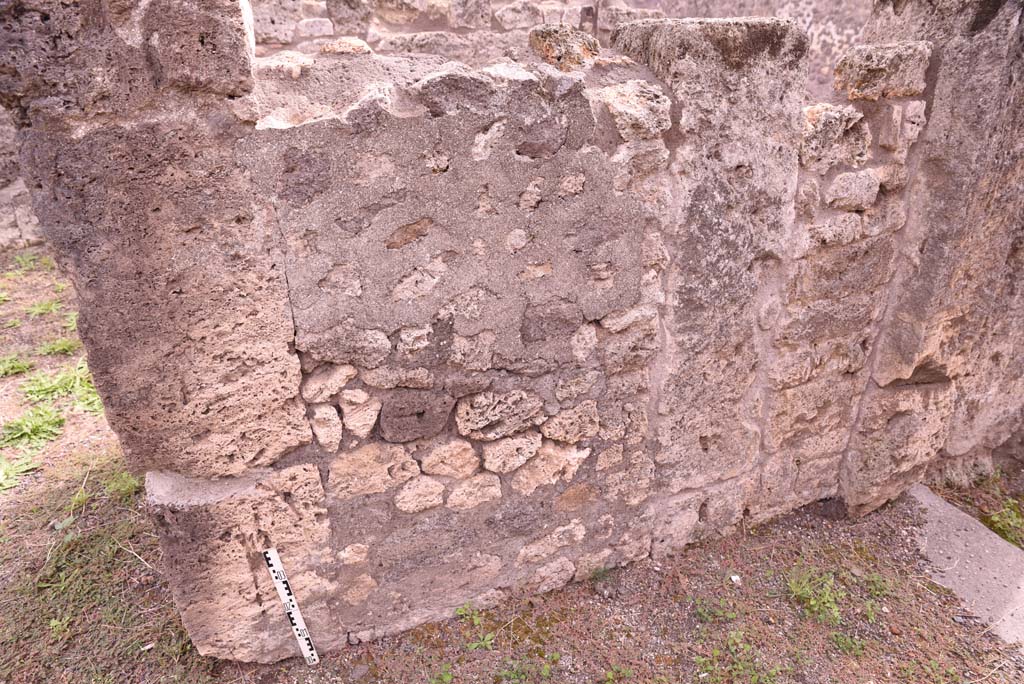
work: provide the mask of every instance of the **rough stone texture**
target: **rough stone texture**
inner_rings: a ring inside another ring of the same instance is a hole
[[[42,243],[42,238],[38,221],[32,209],[30,196],[24,182],[20,177],[16,139],[16,130],[7,111],[0,107],[0,250],[23,247]]]
[[[319,649],[326,651],[451,615],[460,604],[491,605],[509,592],[546,591],[605,567],[671,554],[688,544],[820,499],[839,498],[852,514],[870,511],[934,469],[983,465],[999,445],[1023,433],[1021,169],[1022,89],[1019,7],[974,2],[969,10],[917,0],[882,5],[847,64],[877,65],[848,102],[808,104],[803,96],[810,43],[794,23],[776,19],[640,20],[610,28],[637,8],[578,14],[570,24],[599,34],[609,45],[563,72],[529,47],[527,19],[559,24],[573,6],[494,2],[489,28],[451,33],[449,21],[482,22],[486,3],[303,3],[291,34],[298,50],[254,50],[246,2],[163,0],[112,7],[100,0],[36,0],[0,10],[0,101],[16,114],[22,166],[41,223],[81,296],[83,336],[101,394],[133,468],[146,473],[173,594],[200,653],[267,662],[297,653],[258,553],[277,546]],[[434,54],[380,54],[438,36],[469,51],[494,33],[518,60],[474,67]],[[322,20],[360,26],[360,39],[321,35]],[[560,29],[542,34],[571,46],[580,36]]]

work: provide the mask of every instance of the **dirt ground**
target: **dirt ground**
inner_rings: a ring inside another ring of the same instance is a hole
[[[611,682],[739,684],[806,683],[1008,684],[1024,682],[1024,657],[1000,643],[946,591],[930,581],[913,539],[918,513],[904,499],[860,520],[834,520],[813,509],[798,511],[773,523],[695,547],[661,565],[645,561],[539,597],[513,599],[491,611],[462,610],[449,621],[324,657],[315,669],[295,659],[271,666],[243,665],[200,657],[191,647],[160,574],[161,555],[152,526],[145,514],[139,481],[127,473],[114,436],[98,411],[74,341],[74,294],[41,249],[0,255],[0,372],[11,371],[0,384],[0,568],[0,684],[208,682],[248,684],[344,682],[422,684],[562,682],[573,684]],[[942,494],[986,517],[1004,509],[1017,487],[1016,475]]]

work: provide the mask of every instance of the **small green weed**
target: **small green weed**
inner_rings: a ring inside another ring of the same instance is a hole
[[[4,491],[12,488],[17,485],[20,480],[21,476],[33,471],[40,467],[28,456],[24,456],[18,459],[10,460],[4,458],[0,458],[0,491]]]
[[[454,681],[454,677],[451,664],[445,664],[442,665],[440,670],[428,679],[428,684],[450,684]]]
[[[743,632],[738,630],[729,632],[724,650],[715,647],[710,657],[696,656],[695,661],[698,671],[698,681],[710,684],[774,684],[782,670],[778,667],[767,668],[760,661],[760,656],[753,646],[747,643]]]
[[[21,326],[21,321],[17,319],[12,319],[5,322],[3,326],[6,329],[12,329],[17,328]]]
[[[38,302],[31,305],[26,309],[26,313],[31,319],[58,312],[62,307],[62,303],[57,299]]]
[[[128,472],[121,471],[113,474],[106,479],[103,483],[105,493],[112,498],[119,500],[122,503],[128,503],[131,499],[141,488],[141,482]]]
[[[32,369],[34,365],[31,361],[23,359],[14,354],[2,357],[0,357],[0,377],[7,377],[24,373]]]
[[[878,573],[869,573],[864,578],[864,582],[867,588],[869,595],[874,598],[882,598],[891,595],[892,591],[889,581],[885,577]]]
[[[56,282],[53,286],[54,292],[58,294],[63,293],[68,288],[68,283],[64,282]]]
[[[9,447],[33,448],[55,439],[61,434],[64,423],[64,419],[59,410],[47,402],[30,408],[18,418],[4,424],[0,433],[0,448]]]
[[[705,599],[699,597],[695,599],[694,604],[696,615],[699,621],[705,623],[728,621],[735,620],[738,616],[733,603],[723,598],[719,600],[717,606]]]
[[[20,270],[31,270],[36,266],[39,260],[39,256],[29,252],[24,252],[14,256],[15,263]]]
[[[9,293],[5,291],[0,291],[0,305],[8,302],[12,299]]]
[[[835,631],[830,633],[829,638],[833,645],[842,653],[856,657],[862,656],[864,652],[864,641],[856,637],[848,635],[844,633]]]
[[[821,572],[805,567],[792,568],[788,575],[787,584],[790,598],[803,608],[805,613],[824,623],[836,625],[841,621],[839,603],[845,596],[845,592],[835,586],[835,578],[832,572]]]
[[[480,626],[482,623],[482,613],[479,611],[473,608],[471,604],[468,602],[456,609],[455,614],[459,619],[465,623],[475,626]]]
[[[481,632],[477,640],[467,643],[466,648],[471,651],[476,650],[485,650],[490,651],[494,649],[494,642],[496,635],[494,632],[481,633]]]
[[[876,624],[878,617],[878,605],[876,601],[869,599],[864,603],[864,611],[867,622],[871,624]]]
[[[599,681],[606,684],[610,683],[621,682],[632,678],[634,674],[632,670],[618,665],[612,665],[610,669],[605,672],[603,678]]]
[[[84,508],[91,499],[91,495],[85,489],[83,484],[71,498],[68,505],[67,510],[73,513],[76,509],[80,510]]]
[[[71,616],[65,616],[59,619],[53,618],[49,620],[49,624],[51,636],[54,640],[62,640],[68,633]]]
[[[990,515],[982,517],[982,522],[1002,538],[1011,543],[1024,548],[1024,515],[1022,515],[1021,504],[1013,499],[1006,497],[1002,509]]]
[[[515,684],[527,684],[540,680],[550,679],[553,670],[560,660],[560,654],[554,653],[544,655],[544,662],[539,664],[531,662],[509,660],[505,661],[505,668],[497,673],[497,681]]]
[[[69,356],[78,351],[81,347],[81,343],[76,339],[72,338],[62,337],[43,344],[38,348],[36,353],[42,355],[64,355]]]

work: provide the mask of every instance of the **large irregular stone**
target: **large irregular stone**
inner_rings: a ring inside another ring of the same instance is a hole
[[[456,407],[456,421],[459,433],[473,439],[491,441],[520,432],[536,424],[543,404],[539,398],[524,391],[517,390],[505,393],[485,392],[460,399]]]
[[[420,471],[419,465],[408,454],[402,446],[378,443],[371,443],[350,452],[343,452],[330,461],[329,466],[328,495],[342,499],[384,492],[418,475]]]
[[[544,437],[557,441],[574,444],[584,439],[596,436],[599,428],[599,417],[596,401],[588,400],[570,409],[563,410],[550,418],[542,424],[540,430]]]
[[[472,444],[464,440],[455,440],[435,447],[421,460],[421,468],[425,473],[455,478],[464,478],[470,476],[478,469],[480,460],[475,451]]]
[[[497,473],[508,473],[514,471],[533,457],[541,446],[542,438],[539,432],[532,430],[527,432],[514,436],[483,444],[483,452],[484,466],[487,470]]]
[[[850,49],[837,64],[835,75],[835,87],[837,91],[845,92],[851,100],[876,100],[882,97],[911,97],[923,94],[926,86],[926,74],[931,53],[931,43],[924,41],[915,41],[876,45],[859,45]]]
[[[590,455],[590,449],[578,449],[573,446],[562,446],[545,440],[533,459],[516,471],[511,480],[511,487],[522,495],[531,496],[540,486],[554,484],[560,480],[571,482],[583,461]]]
[[[282,609],[261,553],[268,548],[277,548],[311,633],[317,635],[317,648],[326,649],[344,644],[344,634],[331,633],[328,601],[337,587],[323,570],[329,554],[330,529],[323,488],[315,465],[300,465],[273,472],[253,472],[241,478],[198,480],[153,470],[146,477],[147,502],[158,528],[165,571],[171,579],[171,593],[194,644],[202,655],[228,659],[268,662],[299,655],[298,646]]]
[[[580,67],[600,52],[600,46],[596,38],[589,34],[563,24],[537,26],[529,32],[529,44],[545,61],[563,71],[571,71]]]
[[[397,390],[387,395],[384,400],[380,415],[380,429],[381,437],[390,442],[406,442],[436,435],[445,427],[455,401],[453,397],[443,392],[408,390]]]

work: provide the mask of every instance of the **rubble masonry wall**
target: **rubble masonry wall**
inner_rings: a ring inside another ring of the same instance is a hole
[[[545,592],[604,568],[653,557],[826,498],[857,514],[875,509],[938,466],[977,467],[1022,426],[1021,202],[1021,71],[1019,5],[977,3],[977,15],[913,0],[878,7],[867,34],[888,37],[850,50],[836,66],[836,86],[847,102],[805,106],[808,39],[793,23],[777,19],[633,21],[615,28],[603,49],[588,34],[554,25],[527,30],[520,60],[472,67],[436,55],[375,53],[363,40],[331,38],[314,53],[284,50],[257,57],[249,3],[237,0],[61,3],[37,0],[0,12],[0,103],[15,113],[22,165],[38,216],[80,298],[79,326],[111,426],[146,485],[175,601],[201,654],[268,662],[298,653],[259,552],[278,548],[316,645],[323,652],[448,616],[466,601],[485,607],[514,592]],[[972,83],[970,104],[957,92]]]

